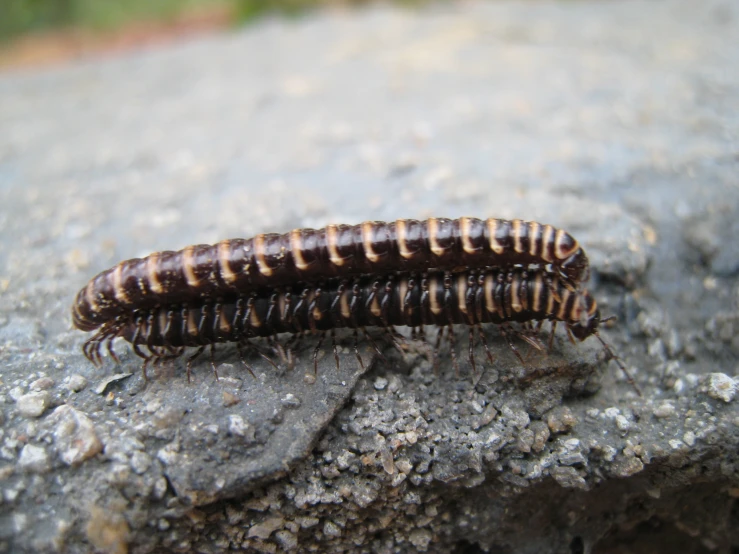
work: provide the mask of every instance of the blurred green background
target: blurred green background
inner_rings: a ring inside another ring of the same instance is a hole
[[[101,30],[113,30],[129,23],[141,21],[172,21],[188,13],[215,11],[226,13],[229,20],[234,24],[244,23],[266,12],[298,13],[316,5],[357,4],[364,0],[0,0],[0,40],[5,40],[34,31],[65,28]],[[414,0],[401,0],[401,3],[415,3]]]

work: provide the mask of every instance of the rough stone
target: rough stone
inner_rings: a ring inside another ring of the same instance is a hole
[[[708,390],[708,395],[713,398],[721,400],[725,402],[731,402],[736,394],[739,385],[736,380],[723,373],[713,373],[709,375]]]
[[[0,242],[3,246],[0,282],[0,489],[0,552],[69,552],[367,552],[730,552],[738,549],[736,517],[739,411],[735,387],[739,346],[736,137],[739,133],[739,12],[731,0],[608,3],[510,2],[429,3],[412,11],[375,4],[359,10],[321,11],[300,20],[265,19],[242,30],[0,75]],[[474,332],[474,370],[469,359],[469,334],[462,328],[434,354],[435,330],[426,327],[428,345],[408,339],[393,346],[381,329],[367,329],[383,356],[360,334],[358,363],[352,333],[336,333],[337,370],[330,336],[313,359],[317,339],[308,335],[293,343],[286,360],[261,339],[243,353],[253,375],[242,366],[236,346],[219,344],[213,355],[220,376],[215,379],[208,353],[192,361],[189,382],[184,358],[147,366],[147,378],[125,339],[113,341],[120,365],[102,348],[103,368],[94,368],[79,349],[90,335],[70,328],[70,300],[91,277],[123,259],[231,238],[335,223],[465,216],[535,219],[569,230],[587,251],[593,275],[587,285],[603,317],[599,336],[635,377],[640,397],[595,337],[572,345],[560,324],[549,349],[548,323],[537,338],[509,335],[523,363],[493,325],[483,325],[486,347]],[[19,398],[48,393],[48,405],[34,418],[21,412]]]
[[[68,465],[76,465],[94,456],[102,451],[103,445],[97,435],[92,421],[83,413],[66,404],[57,408],[49,417],[49,423],[54,426],[53,433],[54,443],[58,451],[60,459]]]
[[[44,447],[28,444],[22,449],[18,462],[21,469],[38,473],[47,473],[51,468],[50,458]]]
[[[35,418],[40,417],[50,405],[50,396],[48,392],[43,391],[41,392],[32,392],[19,397],[16,402],[19,411],[24,417]]]

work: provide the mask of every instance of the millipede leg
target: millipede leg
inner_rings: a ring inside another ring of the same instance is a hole
[[[524,360],[521,355],[518,349],[513,343],[509,334],[513,330],[509,329],[509,325],[501,325],[500,330],[502,335],[506,341],[509,347],[520,361],[522,365],[526,365]]]
[[[361,329],[367,339],[370,343],[370,344],[382,360],[388,365],[388,361],[384,355],[378,347],[378,346],[371,336],[367,331],[365,327],[361,327]]]
[[[151,358],[145,358],[145,359],[142,365],[142,371],[145,382],[147,385],[149,382],[149,377],[148,379],[147,368],[148,364]]]
[[[494,358],[491,353],[488,346],[485,336],[484,332],[480,325],[476,325],[480,339],[482,343],[488,359],[491,365],[495,364],[494,363]]]
[[[468,358],[472,368],[474,377],[477,373],[477,372],[474,354],[474,338],[473,327],[471,324],[468,328],[469,334],[469,345]]]
[[[326,335],[326,331],[322,331],[320,335],[317,346],[315,347],[313,355],[314,367],[314,374],[317,375],[317,359],[318,353],[324,340]]]
[[[120,361],[114,350],[112,345],[114,340],[117,336],[117,334],[111,334],[108,338],[106,345],[108,351],[111,357],[116,363],[116,364],[120,364]]]
[[[608,359],[613,359],[617,364],[639,396],[643,396],[641,390],[636,383],[632,374],[628,370],[626,366],[622,363],[620,358],[615,354],[609,345],[605,342],[597,331],[593,333],[601,343],[607,355]]]
[[[186,365],[187,379],[189,384],[191,381],[191,370],[192,362],[199,356],[203,353],[205,349],[205,345],[198,347],[197,351],[192,355],[188,359]]]
[[[268,343],[272,350],[277,353],[280,360],[283,363],[287,366],[289,366],[289,363],[283,345],[272,336],[268,337]]]
[[[256,346],[249,341],[249,339],[244,339],[244,343],[249,349],[254,351],[261,357],[266,361],[277,371],[279,371],[279,368],[271,358],[264,353]]]
[[[394,326],[390,326],[386,327],[386,331],[387,331],[392,341],[396,348],[403,356],[407,349],[405,346],[405,337],[398,333]]]
[[[335,333],[333,328],[330,333],[331,335],[332,347],[335,361],[337,370],[338,372],[340,369],[340,365],[339,358],[336,341],[335,338]]]
[[[216,345],[215,343],[211,343],[210,354],[210,363],[217,382],[218,380],[218,375],[217,368],[215,362],[215,355]]]
[[[354,348],[355,355],[359,363],[361,369],[364,369],[364,365],[358,349],[358,330],[355,328],[353,332],[354,340],[353,348]]]
[[[100,351],[100,347],[102,339],[100,335],[95,338],[94,347],[92,350],[93,356],[95,359],[95,365],[98,367],[102,367],[103,363],[102,357]]]
[[[244,353],[244,348],[242,342],[237,342],[237,348],[241,362],[250,374],[256,379],[256,377],[250,365],[246,361]]]

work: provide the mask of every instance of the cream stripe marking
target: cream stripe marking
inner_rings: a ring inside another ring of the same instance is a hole
[[[164,291],[157,272],[157,265],[159,257],[159,253],[153,253],[147,258],[146,265],[146,271],[148,276],[149,286],[150,290],[156,294],[162,294]]]
[[[572,237],[567,234],[565,230],[559,229],[557,232],[555,240],[555,256],[559,259],[566,259],[576,251],[579,247],[578,241]],[[561,244],[565,237],[569,238],[573,244],[572,248],[568,250],[562,248]]]
[[[486,219],[486,221],[489,237],[490,247],[493,252],[497,254],[503,253],[503,249],[502,245],[498,242],[496,238],[497,224],[497,220],[493,218]]]
[[[374,252],[373,247],[372,232],[374,228],[373,222],[365,222],[361,224],[363,247],[364,245],[364,255],[370,262],[375,263],[380,260],[380,256]]]
[[[564,293],[561,297],[561,300],[558,312],[556,316],[558,320],[565,321],[565,313],[568,300],[571,294],[568,289],[564,289]]]
[[[495,279],[491,273],[486,273],[484,280],[484,290],[486,309],[489,314],[494,314],[496,311],[494,296]]]
[[[187,283],[191,288],[196,288],[200,286],[200,282],[194,271],[194,246],[188,246],[183,250],[182,255],[183,265]]]
[[[262,326],[262,322],[257,313],[255,306],[252,306],[252,308],[250,314],[250,323],[251,327],[257,328]]]
[[[396,232],[399,251],[400,255],[406,259],[410,259],[414,257],[414,253],[410,252],[407,246],[407,221],[402,219],[396,220]]]
[[[343,318],[347,320],[349,319],[351,315],[348,298],[349,290],[345,290],[342,294],[340,298],[340,307],[341,313]]]
[[[442,312],[442,308],[439,304],[437,295],[440,288],[440,284],[437,278],[433,278],[429,280],[429,290],[430,308],[433,314],[437,315]]]
[[[529,222],[529,237],[530,245],[529,252],[532,257],[536,257],[537,255],[539,236],[540,227],[539,223],[535,222]]]
[[[578,295],[576,298],[572,308],[570,312],[570,322],[580,322],[581,317],[584,311],[581,306],[581,297]]]
[[[300,229],[295,229],[290,232],[290,245],[295,265],[299,270],[304,271],[308,270],[310,268],[310,264],[306,262],[303,253],[303,243],[301,231]]]
[[[544,285],[543,279],[541,273],[537,273],[534,283],[533,300],[533,305],[532,309],[534,313],[539,313],[541,310],[541,296]]]
[[[467,315],[468,313],[466,302],[467,284],[467,280],[464,274],[460,274],[457,278],[457,287],[458,303],[458,307],[461,313]]]
[[[523,308],[520,299],[519,295],[520,279],[518,274],[516,273],[513,277],[511,284],[511,309],[515,312],[521,312]]]
[[[159,335],[163,340],[164,336],[164,332],[167,326],[168,315],[166,310],[159,310],[159,321],[158,325],[159,329]]]
[[[268,264],[266,260],[265,249],[265,237],[263,233],[255,236],[253,240],[254,244],[254,251],[258,268],[261,274],[269,278],[273,273],[273,269]]]
[[[521,242],[521,231],[522,221],[518,219],[512,221],[513,234],[514,242],[514,250],[518,253],[523,253],[523,248]]]
[[[428,228],[428,233],[430,249],[435,255],[440,257],[444,255],[445,251],[439,244],[437,238],[438,231],[439,225],[437,218],[429,218],[427,222]]]
[[[554,229],[551,225],[545,225],[544,227],[542,243],[542,258],[546,261],[550,263],[553,261],[552,255],[553,251],[553,244],[552,244]]]
[[[114,295],[117,301],[125,305],[130,305],[131,303],[130,299],[126,293],[123,286],[122,279],[122,273],[123,267],[120,263],[114,270],[112,275],[113,277],[113,281]]]
[[[230,262],[230,241],[225,240],[218,243],[218,252],[221,277],[226,283],[231,284],[235,283],[237,279],[237,276],[232,269]]]
[[[408,288],[408,284],[407,279],[404,278],[400,280],[398,289],[399,291],[399,295],[400,313],[404,315],[405,313],[405,298]]]
[[[474,254],[476,251],[473,244],[470,236],[471,224],[471,218],[466,217],[462,217],[459,221],[460,223],[462,239],[463,249],[466,253],[470,254]]]
[[[372,298],[372,302],[370,306],[371,313],[376,317],[380,317],[382,312],[378,296],[380,296],[376,293]]]
[[[590,316],[594,315],[598,308],[596,302],[593,301],[591,306],[588,311],[588,315]],[[582,296],[583,294],[583,298],[587,298],[589,297],[587,291],[583,291]]]
[[[91,308],[93,312],[98,312],[100,308],[95,296],[94,291],[94,287],[95,281],[94,279],[89,282],[86,288],[85,295],[87,301]]]
[[[329,254],[330,261],[336,266],[340,266],[344,265],[345,261],[338,252],[338,227],[333,224],[326,226],[326,238]]]
[[[231,325],[226,316],[225,310],[221,309],[219,316],[219,326],[221,331],[226,335],[230,334],[231,330]]]
[[[555,306],[555,295],[552,290],[556,291],[558,287],[558,281],[555,277],[550,286],[547,282],[546,286],[551,287],[547,292],[547,306],[545,316],[553,315]]]
[[[198,332],[198,327],[196,324],[193,314],[193,310],[187,309],[187,326],[189,335],[193,336],[197,336]]]

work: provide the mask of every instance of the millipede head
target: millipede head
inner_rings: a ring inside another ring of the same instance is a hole
[[[600,312],[594,299],[586,292],[582,292],[579,297],[581,312],[580,310],[581,317],[576,322],[568,324],[568,329],[577,340],[582,341],[591,335],[596,334],[601,322],[601,317]]]

